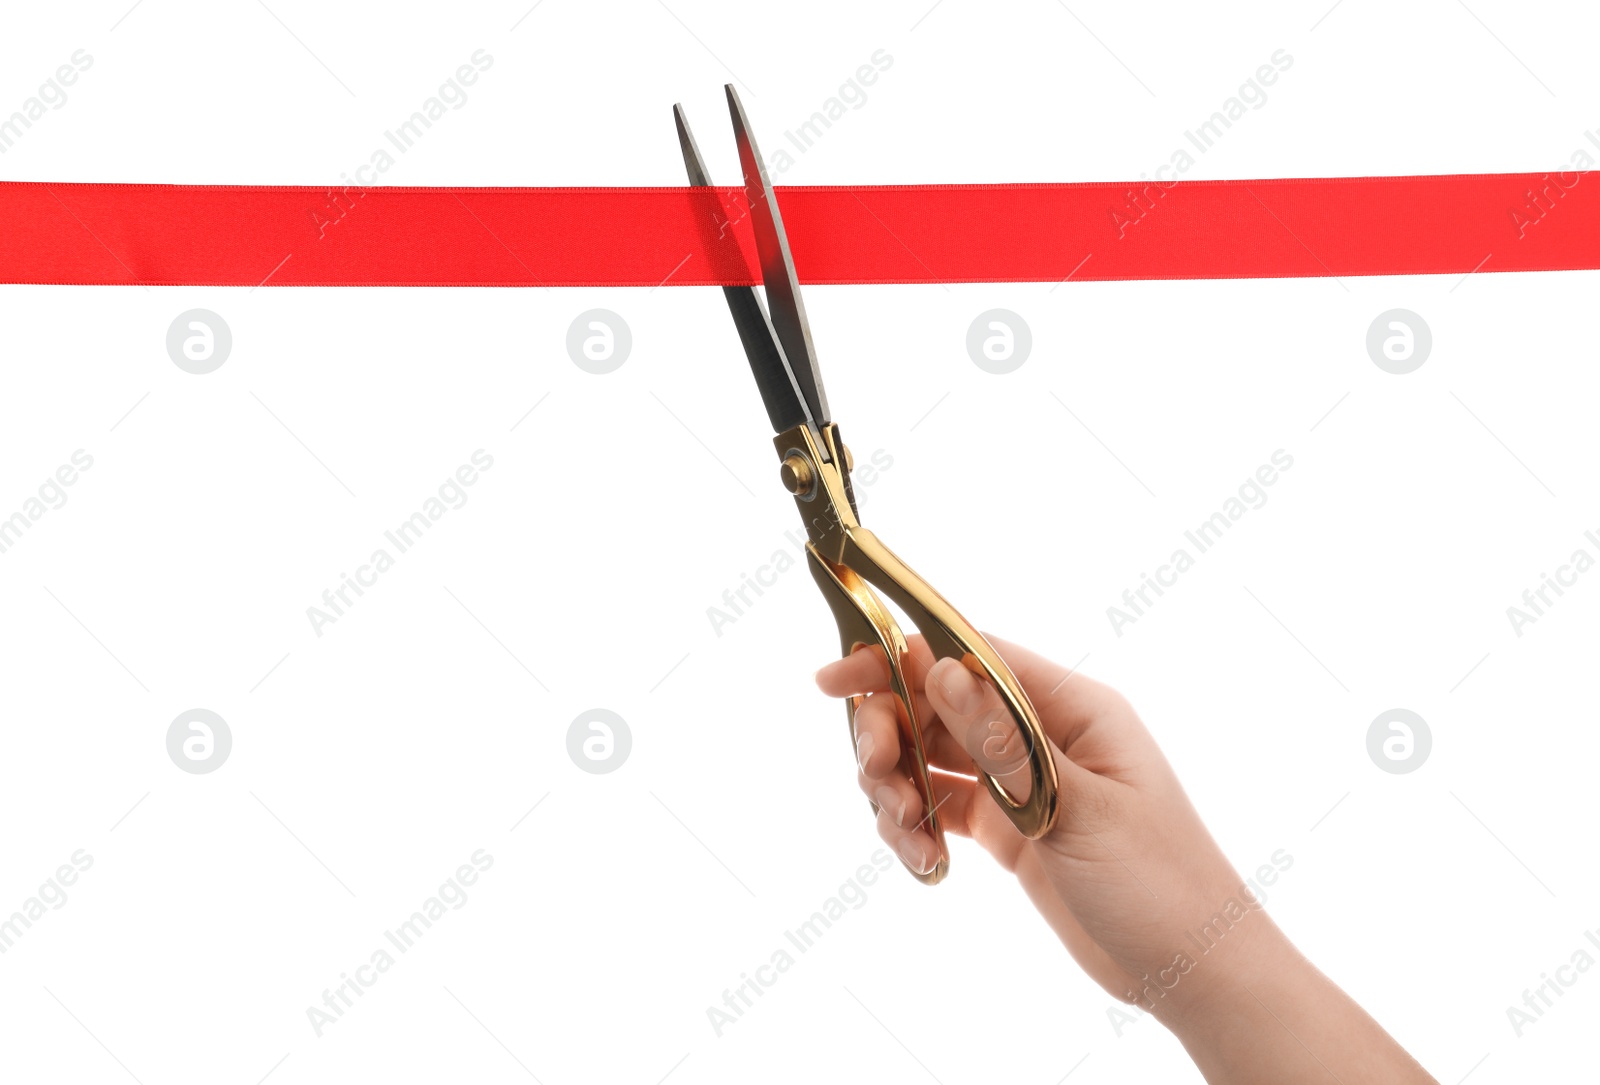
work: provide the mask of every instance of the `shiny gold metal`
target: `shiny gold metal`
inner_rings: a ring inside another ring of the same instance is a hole
[[[853,473],[854,463],[852,452],[848,446],[842,446],[844,459],[846,468],[846,473]]]
[[[780,468],[780,478],[786,490],[793,495],[800,497],[806,496],[811,492],[814,476],[811,463],[805,456],[797,452],[789,455],[784,458]]]
[[[1017,829],[1031,840],[1049,831],[1058,813],[1058,778],[1049,742],[1037,715],[1019,681],[991,645],[950,604],[857,521],[849,491],[849,474],[839,466],[849,461],[835,424],[817,427],[802,423],[773,439],[779,456],[787,465],[792,456],[804,460],[813,473],[812,486],[795,500],[808,534],[812,570],[839,623],[842,647],[847,654],[859,643],[885,651],[904,732],[911,737],[905,748],[916,751],[914,780],[930,811],[936,808],[923,757],[921,727],[907,680],[908,663],[903,636],[886,609],[866,585],[870,583],[906,612],[923,635],[934,658],[958,658],[971,672],[992,684],[1020,733],[1028,753],[1029,793],[1020,801],[993,778],[983,773],[986,788]],[[947,859],[943,836],[932,823],[941,853],[941,868]],[[922,881],[944,877],[938,867],[929,877],[914,872]],[[852,722],[858,701],[849,706]]]

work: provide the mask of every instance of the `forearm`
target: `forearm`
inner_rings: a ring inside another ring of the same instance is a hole
[[[1286,1082],[1335,1082],[1342,1085],[1436,1085],[1435,1080],[1347,994],[1311,964],[1264,914],[1265,921],[1250,931],[1208,975],[1198,975],[1188,997],[1156,1012],[1180,1040],[1211,1085],[1281,1085]]]

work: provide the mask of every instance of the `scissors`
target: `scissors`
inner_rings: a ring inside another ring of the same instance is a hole
[[[859,522],[851,482],[852,458],[831,416],[778,203],[736,90],[725,87],[744,179],[744,194],[756,241],[766,306],[751,286],[724,286],[725,297],[774,431],[782,484],[793,496],[807,532],[807,565],[836,620],[844,656],[864,647],[881,650],[889,665],[891,695],[901,737],[901,765],[922,797],[926,825],[940,856],[930,872],[909,871],[925,884],[938,884],[948,873],[949,855],[927,764],[924,729],[910,682],[911,661],[905,635],[870,583],[901,608],[922,633],[935,659],[953,657],[994,688],[1022,737],[1027,752],[1031,786],[1026,800],[1017,800],[993,777],[980,771],[989,792],[1022,835],[1035,840],[1051,828],[1059,808],[1057,771],[1041,723],[1019,681],[996,651],[962,615]],[[691,186],[712,185],[681,105],[674,105],[674,118]],[[859,695],[845,699],[853,746],[856,714],[866,697]],[[736,217],[717,222],[717,243],[732,244],[728,228]]]

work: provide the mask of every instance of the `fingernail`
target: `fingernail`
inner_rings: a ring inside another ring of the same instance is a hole
[[[906,804],[903,798],[890,785],[883,785],[876,790],[875,798],[880,808],[889,812],[897,827],[903,828],[906,811]]]
[[[873,750],[874,740],[871,732],[863,732],[858,736],[856,746],[859,766],[865,773],[867,762]]]
[[[897,849],[904,863],[919,874],[925,874],[932,868],[928,866],[923,847],[915,837],[906,837],[900,843]]]
[[[982,704],[983,692],[975,676],[956,660],[940,661],[935,679],[949,705],[958,713],[964,715],[974,712]]]

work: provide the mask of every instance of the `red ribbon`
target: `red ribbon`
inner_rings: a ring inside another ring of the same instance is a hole
[[[842,284],[1455,274],[1600,268],[1600,191],[1591,196],[1581,173],[1556,173],[1206,182],[798,187],[777,190],[801,281]],[[0,183],[0,282],[103,285],[370,286],[627,286],[749,284],[756,261],[741,191],[680,188],[324,188],[23,183]]]

